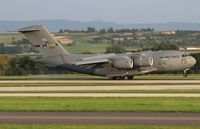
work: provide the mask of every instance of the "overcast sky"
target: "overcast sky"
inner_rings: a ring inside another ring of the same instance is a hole
[[[54,19],[62,19],[82,21],[91,21],[98,20],[107,21],[111,21],[119,23],[154,23],[177,22],[185,22],[200,23],[200,0],[0,0],[0,20],[31,20]]]

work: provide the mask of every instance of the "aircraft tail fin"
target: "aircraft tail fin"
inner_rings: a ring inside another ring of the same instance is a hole
[[[54,37],[50,35],[50,34],[46,28],[45,26],[41,25],[33,25],[35,26],[31,26],[23,28],[17,31],[25,35],[32,44],[38,49],[40,53],[46,57],[57,56],[69,54],[59,43]]]

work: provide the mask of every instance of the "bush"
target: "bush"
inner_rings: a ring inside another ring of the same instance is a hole
[[[106,48],[106,52],[104,53],[123,53],[127,51],[123,48],[124,47],[119,46],[110,46]]]

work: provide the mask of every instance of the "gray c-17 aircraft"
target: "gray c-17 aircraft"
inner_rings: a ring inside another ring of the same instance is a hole
[[[33,46],[37,48],[42,55],[42,58],[36,61],[43,63],[47,65],[55,66],[59,66],[75,72],[87,74],[107,77],[112,80],[122,80],[126,78],[132,80],[134,76],[142,75],[147,74],[167,72],[172,72],[183,71],[183,75],[187,77],[187,71],[196,64],[196,60],[186,52],[176,51],[145,51],[132,53],[130,52],[122,54],[103,54],[99,55],[99,54],[94,55],[80,54],[70,54],[60,45],[59,41],[52,37],[44,25],[35,25],[33,26],[26,27],[19,30],[18,31],[23,34],[29,39]]]

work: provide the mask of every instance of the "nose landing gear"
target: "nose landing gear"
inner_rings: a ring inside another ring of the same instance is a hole
[[[185,69],[183,73],[183,76],[186,77],[187,77],[189,73],[188,73],[190,69]]]

